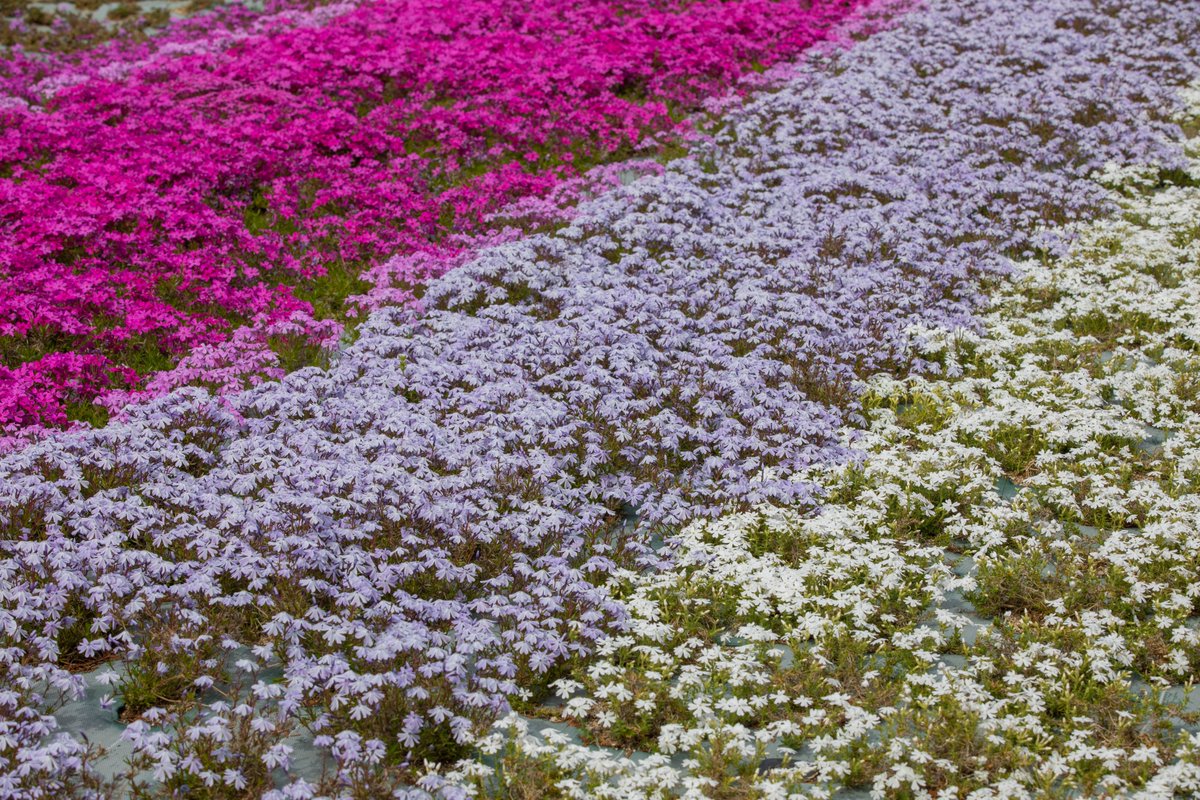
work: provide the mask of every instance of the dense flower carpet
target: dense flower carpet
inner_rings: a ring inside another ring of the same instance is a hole
[[[712,799],[1200,798],[1200,216],[1200,5],[1168,0],[395,0],[277,3],[218,5],[102,33],[32,17],[34,6],[0,6],[11,31],[0,50],[0,798],[708,798]]]

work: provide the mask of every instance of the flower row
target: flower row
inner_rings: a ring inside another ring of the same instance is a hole
[[[533,696],[477,743],[489,761],[470,760],[423,780],[445,791],[516,796],[536,785],[559,797],[826,798],[838,790],[867,790],[876,798],[1173,798],[1200,794],[1200,491],[1200,224],[1200,138],[1189,139],[1186,163],[1113,169],[1103,176],[1117,203],[1112,218],[1075,228],[1070,253],[1021,262],[1019,276],[999,284],[984,331],[924,330],[922,351],[946,377],[877,377],[863,399],[870,430],[854,442],[852,460],[803,473],[826,493],[819,510],[766,508],[689,526],[673,542],[672,567],[653,573],[623,570],[609,584],[628,612],[629,625],[552,685],[555,692]],[[1200,134],[1200,84],[1196,85],[1187,127]]]
[[[238,34],[220,34],[228,14],[193,20],[188,32],[208,21],[216,28],[215,43],[159,45],[135,60],[85,59],[32,85],[26,103],[11,97],[0,112],[0,428],[58,424],[103,416],[93,401],[118,409],[137,389],[158,393],[189,382],[230,390],[314,361],[337,343],[343,322],[363,307],[416,300],[423,282],[452,265],[466,235],[497,236],[523,222],[496,216],[520,198],[539,197],[592,165],[626,157],[644,146],[648,155],[668,156],[689,132],[685,116],[707,97],[724,93],[741,75],[790,57],[817,42],[859,1],[689,0],[555,0],[534,5],[515,0],[421,3],[390,1],[321,7],[304,15],[277,14]],[[392,257],[403,258],[403,266],[363,275]],[[147,383],[147,376],[180,365],[175,375]]]

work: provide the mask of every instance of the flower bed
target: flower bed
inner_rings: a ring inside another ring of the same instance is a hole
[[[795,55],[821,38],[858,0],[702,2],[517,2],[513,0],[419,3],[391,0],[276,13],[251,24],[231,12],[194,20],[173,38],[111,61],[96,55],[52,68],[37,82],[17,67],[0,123],[0,428],[64,424],[73,419],[103,420],[97,397],[112,410],[130,399],[129,389],[160,393],[187,382],[229,391],[320,359],[364,299],[366,307],[418,297],[423,282],[450,266],[465,234],[495,235],[505,224],[494,215],[518,198],[541,195],[592,165],[625,157],[644,145],[648,155],[668,156],[689,130],[683,117],[709,95],[722,94],[740,75]],[[421,268],[388,271],[401,284],[371,287],[361,273],[395,255],[434,254]],[[195,35],[207,23],[215,30],[211,43]],[[145,380],[184,362],[171,378]]]
[[[609,585],[629,612],[630,625],[554,685],[561,702],[526,710],[577,725],[584,741],[649,751],[641,761],[591,748],[534,718],[511,715],[480,743],[492,766],[472,761],[426,782],[512,793],[534,786],[554,786],[545,796],[650,797],[685,791],[696,797],[821,797],[852,789],[883,798],[1192,797],[1200,793],[1200,537],[1200,330],[1196,324],[1200,269],[1200,85],[1190,93],[1188,162],[1114,168],[1103,174],[1116,206],[1111,218],[1073,228],[1070,252],[1021,262],[1020,275],[997,286],[984,331],[926,330],[922,351],[947,377],[878,377],[863,398],[870,431],[853,444],[854,459],[803,473],[827,494],[818,514],[767,507],[689,526],[676,541],[673,567],[650,574],[624,570]]]
[[[658,758],[649,774],[574,750],[510,753],[508,776],[529,774],[539,791],[661,797],[662,783],[735,797],[761,767],[707,719],[762,723],[827,756],[816,790],[883,774],[883,791],[905,797],[912,765],[890,752],[847,780],[841,765],[872,753],[875,706],[862,699],[890,668],[910,669],[912,692],[924,691],[921,655],[950,634],[921,623],[921,603],[955,587],[937,538],[962,534],[977,552],[989,533],[959,522],[969,501],[992,513],[979,480],[938,476],[949,457],[1024,481],[1028,459],[979,423],[953,428],[980,440],[902,466],[839,468],[886,434],[921,440],[921,397],[903,401],[912,420],[887,428],[891,383],[862,384],[879,372],[914,387],[969,367],[938,349],[939,329],[979,332],[984,288],[999,285],[1014,259],[1061,255],[1066,240],[1042,232],[1114,211],[1115,201],[1089,177],[1111,161],[1181,168],[1174,88],[1194,78],[1200,19],[1186,7],[1155,2],[945,0],[854,47],[808,61],[788,84],[736,114],[696,156],[586,204],[562,229],[499,245],[427,285],[423,314],[405,306],[377,310],[330,370],[309,368],[225,399],[194,388],[151,401],[102,429],[66,433],[0,459],[1,644],[9,692],[0,698],[3,784],[37,797],[82,784],[94,753],[80,738],[55,735],[55,710],[87,681],[109,683],[145,794],[188,791],[282,797],[380,797],[412,782],[470,784],[470,774],[429,776],[423,762],[455,763],[515,704],[528,710],[565,677],[591,693],[571,713],[600,744],[687,752],[684,775]],[[793,649],[795,668],[762,704],[760,676],[777,637],[821,646]],[[1128,451],[1128,423],[1101,425],[1089,406],[1073,439]],[[671,552],[653,546],[686,524],[766,502],[777,508],[761,526],[754,516],[690,528]],[[945,722],[931,714],[902,716],[889,741],[909,743],[916,725]],[[304,775],[296,757],[307,746],[324,755],[329,772]],[[731,557],[712,572],[681,557],[688,551]],[[680,630],[700,639],[664,655],[655,648]],[[876,479],[897,469],[917,488],[898,493]],[[1079,630],[1052,641],[1070,667]],[[810,720],[782,715],[806,697],[818,703]],[[823,696],[828,661],[844,691]],[[876,432],[857,444],[851,430],[869,422]],[[1167,649],[1153,665],[1164,674],[1176,660]],[[750,647],[729,654],[730,632]],[[1019,553],[1019,530],[1001,544]],[[949,425],[937,405],[929,424]]]

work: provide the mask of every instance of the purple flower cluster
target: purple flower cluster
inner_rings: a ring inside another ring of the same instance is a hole
[[[1158,142],[1174,103],[1169,87],[1193,76],[1200,16],[1185,4],[1139,0],[937,0],[853,48],[812,59],[786,86],[734,115],[713,147],[589,204],[558,233],[502,244],[428,286],[423,314],[400,308],[378,310],[331,370],[306,369],[231,398],[185,389],[133,410],[125,421],[40,442],[0,460],[0,669],[0,792],[49,793],[80,770],[79,753],[49,738],[50,684],[70,684],[72,665],[110,655],[124,659],[115,686],[128,713],[173,703],[202,702],[241,670],[259,675],[246,697],[202,706],[187,737],[131,725],[131,737],[168,788],[213,782],[265,791],[287,758],[283,737],[298,724],[310,730],[338,767],[333,792],[363,796],[394,783],[412,759],[457,757],[465,734],[506,706],[513,691],[542,683],[622,620],[601,585],[616,564],[633,563],[653,531],[751,502],[815,502],[810,487],[788,479],[805,464],[842,457],[836,433],[855,417],[856,381],[871,372],[930,368],[911,355],[913,325],[972,325],[982,281],[1007,269],[1006,256],[1049,246],[1037,229],[1095,215],[1105,200],[1085,177],[1110,159],[1170,158]],[[235,667],[226,653],[252,647],[254,659]],[[619,524],[628,508],[638,509],[639,525]],[[277,796],[314,796],[304,783]]]

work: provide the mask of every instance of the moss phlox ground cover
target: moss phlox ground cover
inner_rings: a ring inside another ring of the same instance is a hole
[[[425,281],[454,265],[468,233],[494,238],[511,225],[496,215],[514,200],[544,194],[591,166],[643,151],[664,157],[690,134],[687,114],[755,69],[764,69],[824,39],[830,26],[855,8],[856,0],[701,2],[524,3],[505,0],[423,3],[398,0],[279,11],[266,17],[210,14],[124,59],[76,58],[32,82],[19,69],[0,114],[0,426],[8,430],[98,420],[137,397],[193,383],[229,391],[319,360],[336,347],[347,319],[382,303],[415,302]],[[374,270],[381,262],[424,254],[420,269]],[[206,24],[216,35],[205,41],[196,35]]]
[[[483,745],[496,762],[464,766],[451,782],[472,789],[553,784],[558,797],[824,797],[849,786],[886,798],[1187,797],[1200,792],[1200,692],[1194,684],[1200,659],[1200,466],[1197,305],[1200,283],[1200,139],[1188,138],[1186,165],[1111,167],[1101,178],[1117,204],[1112,217],[1072,229],[1069,253],[1020,262],[1018,275],[997,285],[984,331],[922,330],[924,355],[942,366],[945,377],[876,378],[864,398],[868,434],[854,438],[852,460],[805,474],[827,492],[820,509],[764,510],[693,524],[673,541],[675,566],[654,574],[626,571],[612,582],[633,623],[555,685],[562,702],[529,711],[579,724],[587,741],[660,754],[641,761],[590,751],[578,741],[512,716]],[[1192,90],[1184,128],[1195,136],[1200,118],[1200,90]]]
[[[1200,17],[1189,5],[1142,0],[933,0],[918,10],[868,9],[829,35],[856,45],[817,52],[738,110],[691,152],[582,203],[548,229],[481,249],[425,283],[419,301],[375,308],[332,362],[224,395],[192,385],[132,406],[107,426],[61,432],[0,457],[0,789],[17,797],[552,797],[821,797],[844,789],[894,797],[1183,796],[1195,790],[1197,747],[1188,680],[1196,668],[1194,366],[1196,153],[1179,91],[1196,80]],[[339,35],[409,6],[375,3],[279,34],[313,60]],[[99,743],[64,722],[63,712],[98,687],[120,743]],[[114,86],[165,64],[152,46]],[[410,261],[370,266],[404,276],[424,268],[417,248]],[[739,4],[692,4],[675,16],[731,13]],[[100,86],[82,82],[57,94],[92,103]],[[197,63],[242,64],[198,42]],[[554,217],[535,191],[521,207]]]

